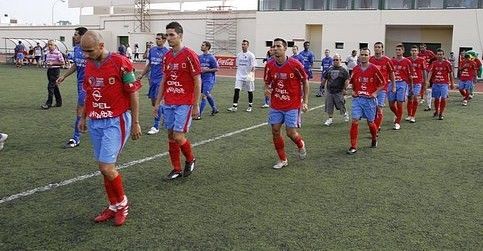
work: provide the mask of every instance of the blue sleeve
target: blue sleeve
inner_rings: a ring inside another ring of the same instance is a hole
[[[216,59],[215,56],[211,55],[210,60],[211,58],[210,67],[210,68],[214,68],[218,69],[219,67]]]
[[[311,51],[309,58],[310,65],[311,64],[313,64],[315,56]]]

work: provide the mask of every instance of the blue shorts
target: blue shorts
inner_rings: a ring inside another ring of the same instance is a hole
[[[192,105],[161,105],[162,109],[161,111],[163,119],[163,124],[166,129],[175,131],[176,132],[181,132],[185,133],[188,132],[192,119],[191,115],[192,111]]]
[[[448,84],[434,84],[433,82],[432,89],[432,98],[441,98],[445,99],[449,97],[448,96],[449,91]]]
[[[406,82],[404,81],[396,81],[396,93],[392,92],[392,83],[389,84],[388,89],[388,101],[391,102],[395,101],[404,102],[406,101],[406,98],[408,94],[408,86]]]
[[[212,90],[214,86],[214,83],[207,82],[203,82],[202,85],[201,92],[206,95],[211,93]]]
[[[352,101],[352,118],[356,120],[360,120],[362,118],[366,118],[369,122],[373,122],[375,119],[376,114],[377,100],[373,98],[358,97],[354,97]]]
[[[156,100],[159,91],[159,87],[160,85],[161,79],[150,79],[149,89],[148,96],[151,100]]]
[[[25,57],[26,56],[22,53],[17,53],[16,55],[16,59],[19,60],[23,60]]]
[[[470,90],[472,88],[473,82],[472,80],[462,81],[460,79],[458,86],[459,89],[462,90]]]
[[[94,152],[94,156],[96,161],[108,164],[113,164],[117,162],[117,159],[130,135],[131,125],[131,113],[128,111],[115,118],[97,119],[90,119],[88,124],[89,132]]]
[[[268,115],[268,122],[270,125],[279,124],[284,124],[288,128],[300,128],[301,126],[301,110],[299,109],[293,109],[286,111],[279,110],[273,109],[271,108]]]
[[[411,90],[412,96],[420,96],[421,92],[422,84],[418,83],[414,83]]]
[[[377,100],[377,105],[380,107],[384,107],[385,105],[385,101],[387,93],[386,90],[382,89],[384,90],[379,91],[376,98]]]
[[[307,79],[312,79],[313,77],[313,73],[311,68],[307,69],[308,68],[304,68],[305,72],[307,75],[308,76]]]

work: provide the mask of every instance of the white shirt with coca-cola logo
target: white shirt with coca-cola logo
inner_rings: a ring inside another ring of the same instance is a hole
[[[252,52],[248,51],[246,53],[242,52],[238,53],[236,61],[237,69],[236,76],[236,80],[243,81],[252,81],[254,80],[248,79],[253,67],[254,69],[257,65],[255,56]]]

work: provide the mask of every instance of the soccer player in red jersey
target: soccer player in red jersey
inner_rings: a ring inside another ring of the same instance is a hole
[[[426,44],[422,43],[421,45],[420,43],[420,49],[419,56],[425,59],[427,67],[428,65],[428,68],[431,64],[436,58],[436,57],[433,51],[427,49],[427,48]],[[427,108],[423,109],[426,111],[430,111],[431,109],[431,99],[432,101],[431,94],[431,86],[426,86],[426,88],[421,90],[420,99],[421,97],[421,104],[425,99],[425,92],[426,94],[426,98]]]
[[[126,57],[111,53],[105,48],[103,39],[99,33],[92,31],[87,31],[82,38],[80,45],[87,59],[83,87],[86,93],[85,103],[79,123],[80,132],[86,132],[88,128],[94,150],[95,158],[99,165],[99,169],[104,178],[104,184],[109,202],[109,206],[99,215],[95,218],[95,222],[102,222],[114,218],[114,225],[119,226],[125,223],[128,212],[128,201],[125,195],[121,176],[115,167],[117,159],[129,136],[129,130],[133,140],[139,139],[141,132],[139,121],[139,102],[138,91],[141,87],[140,82],[135,79],[133,65]],[[90,119],[87,127],[86,123],[86,117]]]
[[[391,85],[388,95],[389,104],[391,111],[395,114],[394,125],[393,130],[400,130],[400,124],[403,112],[403,104],[406,100],[408,92],[412,92],[413,84],[412,76],[413,74],[412,64],[411,61],[403,57],[404,49],[403,44],[398,44],[396,47],[396,58],[392,59],[392,62],[394,66],[395,82],[396,89],[394,93],[394,85]]]
[[[470,99],[470,93],[471,87],[473,84],[474,79],[476,79],[477,75],[477,65],[474,61],[470,59],[470,55],[466,54],[464,58],[460,61],[458,69],[460,73],[459,76],[459,90],[463,98],[462,104],[463,106],[467,106],[468,102]]]
[[[170,180],[189,176],[195,168],[195,159],[190,141],[185,137],[185,133],[187,133],[193,117],[199,116],[199,101],[201,94],[201,68],[199,59],[196,52],[184,46],[182,42],[183,36],[183,27],[177,22],[171,22],[166,27],[167,40],[171,50],[164,55],[164,72],[156,102],[153,111],[153,116],[158,116],[158,110],[161,105],[164,126],[168,131],[168,141],[169,153],[172,166],[172,171],[165,177]],[[183,172],[181,169],[180,152],[183,154],[186,160]]]
[[[351,145],[347,153],[352,154],[357,153],[359,120],[362,118],[366,118],[371,135],[371,147],[373,148],[377,147],[377,128],[374,122],[376,115],[377,102],[376,98],[379,92],[384,88],[386,80],[379,69],[374,64],[369,63],[370,49],[365,48],[360,51],[359,59],[361,63],[354,68],[351,76],[352,92],[353,99],[352,104],[352,122],[350,130],[350,141]]]
[[[383,54],[384,50],[384,46],[382,42],[376,42],[374,45],[374,54],[376,55],[370,57],[369,62],[375,65],[381,72],[383,74],[385,86],[377,95],[377,103],[378,103],[376,116],[375,121],[376,127],[380,130],[383,119],[383,109],[385,102],[389,82],[393,83],[392,84],[393,92],[397,91],[396,90],[394,72],[394,67],[390,58],[384,55]]]
[[[426,88],[426,86],[422,86],[426,83],[427,73],[427,66],[426,62],[424,58],[418,56],[419,52],[418,46],[414,45],[411,49],[411,56],[407,58],[411,61],[413,68],[413,73],[412,77],[413,85],[409,92],[407,106],[407,110],[408,116],[406,120],[412,123],[416,123],[415,116],[419,103],[419,99],[421,90]]]
[[[448,97],[448,84],[451,89],[455,88],[454,87],[454,80],[452,71],[452,67],[450,62],[444,59],[444,50],[438,48],[437,53],[437,60],[433,61],[429,69],[428,78],[432,85],[432,98],[434,99],[434,103],[435,111],[433,115],[434,117],[438,116],[439,121],[444,119],[443,113],[446,105],[446,100]]]
[[[291,57],[286,56],[287,42],[280,38],[274,39],[275,60],[268,61],[265,67],[264,75],[265,87],[265,94],[271,97],[269,116],[268,120],[272,128],[272,133],[274,145],[280,160],[272,167],[275,169],[280,169],[288,165],[287,157],[284,148],[284,140],[281,134],[281,125],[285,123],[287,136],[298,146],[298,155],[300,159],[305,159],[306,155],[306,151],[305,144],[301,135],[296,131],[301,125],[301,111],[307,111],[308,107],[308,102],[309,88],[307,76],[304,70],[304,66],[297,60]]]

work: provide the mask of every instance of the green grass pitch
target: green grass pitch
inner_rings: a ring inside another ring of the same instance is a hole
[[[326,117],[320,108],[304,114],[301,132],[306,142],[309,157],[303,161],[296,160],[294,144],[286,139],[286,149],[289,155],[289,166],[281,170],[271,169],[276,160],[269,127],[262,126],[194,147],[199,167],[189,178],[168,183],[162,179],[170,170],[168,157],[164,156],[122,169],[126,192],[131,204],[129,219],[123,227],[115,228],[111,223],[95,224],[91,219],[107,205],[101,177],[97,176],[0,204],[0,250],[93,250],[108,249],[209,250],[220,249],[243,250],[357,249],[412,250],[430,249],[483,250],[483,170],[481,160],[483,145],[483,102],[478,94],[468,107],[460,106],[460,96],[452,93],[444,121],[433,120],[432,115],[419,109],[416,124],[403,123],[400,131],[391,130],[392,114],[387,107],[378,149],[371,149],[368,129],[364,121],[360,127],[360,149],[355,156],[345,154],[349,144],[348,126],[337,113],[332,127],[321,126]],[[11,66],[0,65],[0,131],[10,134],[4,150],[0,152],[0,198],[91,173],[97,171],[88,135],[83,135],[80,148],[63,150],[62,145],[71,137],[76,101],[76,91],[74,75],[61,86],[64,102],[63,107],[45,111],[40,109],[46,97],[46,71],[35,68],[16,69]],[[220,78],[213,92],[221,112],[213,117],[209,116],[209,105],[201,121],[194,121],[188,137],[193,144],[266,122],[267,110],[259,108],[262,102],[261,82],[257,83],[254,112],[244,112],[247,101],[246,93],[241,92],[240,109],[236,114],[226,112],[232,101],[233,79]],[[166,134],[163,130],[159,135],[143,135],[139,141],[129,141],[119,160],[119,165],[167,152]],[[148,86],[146,82],[141,93],[141,123],[145,134],[152,123],[150,102],[146,97]],[[324,99],[314,97],[316,85],[311,85],[310,107],[321,106]]]

